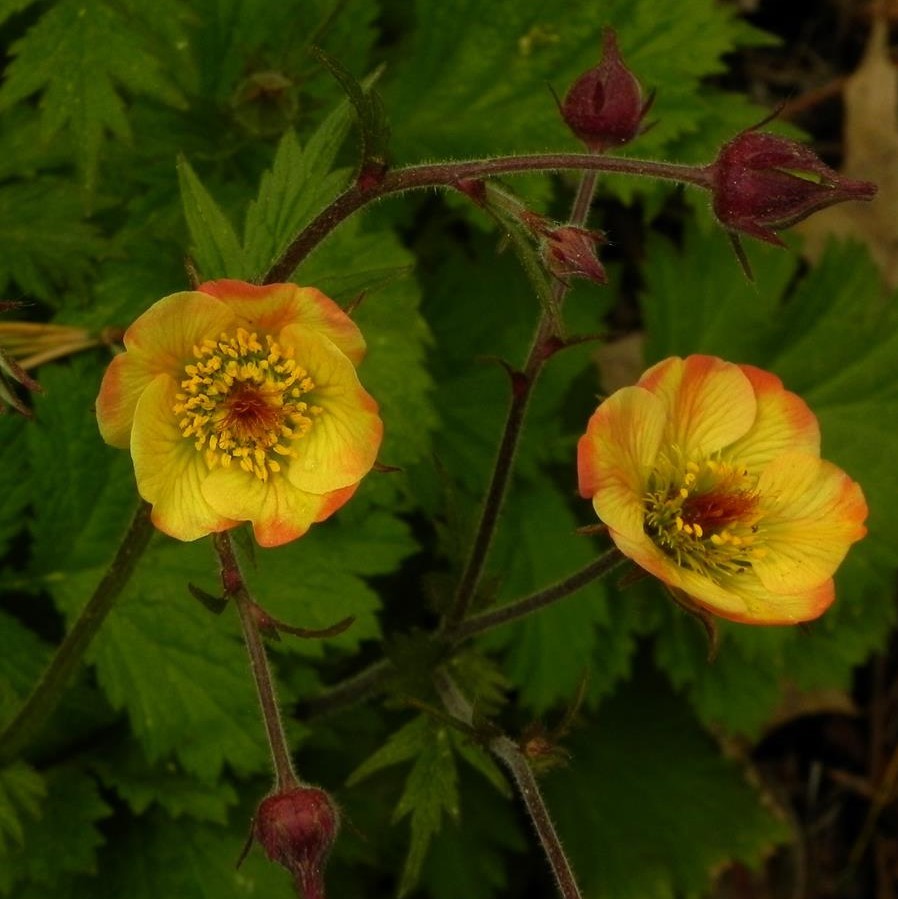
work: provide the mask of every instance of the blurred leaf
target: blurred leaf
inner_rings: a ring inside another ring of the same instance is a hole
[[[237,794],[231,785],[223,781],[216,781],[210,784],[192,778],[170,761],[152,766],[138,746],[122,745],[110,752],[107,746],[102,755],[98,754],[89,764],[106,788],[114,789],[136,815],[141,815],[156,803],[174,819],[185,817],[221,824],[226,823],[229,808],[237,802]]]
[[[47,794],[38,816],[25,821],[24,840],[20,846],[8,848],[0,866],[0,893],[8,895],[13,887],[26,884],[42,887],[47,895],[55,895],[55,884],[72,879],[73,875],[95,871],[97,849],[104,842],[96,823],[110,814],[110,808],[101,798],[95,782],[72,766],[51,768],[46,777]]]
[[[5,856],[12,846],[22,846],[28,818],[36,818],[40,816],[41,805],[46,793],[44,778],[24,762],[16,762],[0,769],[0,857]]]
[[[134,899],[156,899],[163,896],[176,896],[180,899],[246,899],[263,896],[267,899],[295,899],[296,894],[288,873],[278,865],[268,862],[256,847],[238,870],[236,862],[249,829],[249,811],[243,817],[237,816],[229,828],[194,822],[187,819],[173,820],[156,811],[150,811],[136,819],[129,820],[116,830],[105,852],[101,855],[99,877],[77,881],[71,899],[92,899],[99,894]]]
[[[635,682],[625,686],[600,711],[594,726],[577,732],[567,745],[573,757],[569,768],[554,770],[546,779],[545,794],[586,895],[630,899],[668,899],[705,894],[712,871],[729,862],[757,865],[775,844],[786,839],[789,830],[767,810],[736,764],[722,757],[720,751],[683,706],[658,678],[644,672]]]
[[[422,870],[422,880],[434,899],[456,899],[460,895],[470,899],[487,899],[499,895],[506,895],[515,872],[509,854],[520,856],[528,852],[528,844],[509,802],[490,790],[477,789],[462,777],[461,783],[462,813],[457,820],[447,820],[438,839],[433,841]]]
[[[131,132],[121,91],[146,95],[176,106],[184,105],[183,98],[167,76],[144,31],[116,7],[99,0],[60,0],[48,9],[31,29],[10,47],[14,59],[7,69],[6,79],[0,90],[0,111],[37,92],[41,92],[40,106],[45,141],[67,126],[73,133],[80,161],[90,185],[93,180],[104,134],[110,132],[120,139],[130,139]]]
[[[0,507],[0,556],[4,553],[11,538],[25,527],[25,510],[30,500],[31,488],[26,450],[27,442],[27,429],[31,423],[17,415],[5,414],[0,416],[0,496],[4,496]]]
[[[62,293],[70,293],[85,284],[93,269],[95,260],[104,246],[95,226],[85,221],[81,191],[69,182],[56,177],[46,176],[33,181],[6,184],[0,188],[0,240],[5,249],[0,261],[0,294],[7,294],[14,283],[23,292],[41,299],[56,307],[63,305]]]

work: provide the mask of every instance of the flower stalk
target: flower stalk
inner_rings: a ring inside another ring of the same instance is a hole
[[[534,826],[541,845],[555,877],[559,892],[564,899],[583,899],[573,869],[565,853],[530,763],[516,743],[503,734],[488,739],[486,746],[508,769]],[[438,669],[434,675],[434,683],[444,705],[449,713],[468,727],[473,726],[473,708],[450,675],[443,669]]]
[[[258,608],[248,592],[228,532],[221,532],[213,537],[214,546],[221,565],[221,579],[226,598],[232,599],[236,605],[248,653],[251,671],[256,687],[275,772],[275,793],[286,792],[300,785],[293,766],[275,691],[273,678],[259,627]]]

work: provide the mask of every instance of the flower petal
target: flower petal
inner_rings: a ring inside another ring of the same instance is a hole
[[[834,582],[831,578],[807,590],[788,594],[779,594],[769,591],[758,578],[745,576],[743,583],[738,584],[738,591],[734,589],[732,594],[738,597],[740,605],[725,607],[718,602],[713,604],[696,599],[698,603],[720,616],[738,622],[759,625],[792,625],[817,618],[831,605],[835,598]]]
[[[175,538],[188,541],[233,527],[238,522],[217,512],[204,499],[201,488],[208,473],[202,454],[196,450],[193,441],[182,436],[172,409],[178,387],[174,379],[167,375],[158,375],[143,391],[137,403],[131,438],[131,450],[139,492],[144,499],[153,504],[152,519],[157,528]]]
[[[761,474],[757,488],[765,510],[760,529],[766,553],[754,562],[754,568],[765,587],[777,594],[798,593],[812,589],[830,578],[845,556],[851,544],[864,536],[867,506],[860,487],[835,465],[810,455],[791,453],[778,457]]]
[[[295,348],[295,360],[306,369],[316,386],[304,399],[323,408],[306,435],[292,444],[298,455],[290,461],[286,473],[289,480],[296,488],[322,495],[358,482],[373,466],[382,439],[383,427],[376,403],[360,384],[354,367],[348,358],[327,338],[302,326],[292,325],[281,331],[281,344]]]
[[[657,364],[643,375],[637,384],[661,398],[668,410],[669,422],[664,443],[679,447],[687,460],[710,455],[737,441],[748,432],[755,420],[757,404],[751,382],[738,366],[715,357],[703,355],[693,355],[684,359],[672,357]]]
[[[302,536],[313,523],[328,515],[321,513],[329,506],[329,497],[311,494],[295,488],[282,475],[274,475],[264,481],[238,467],[214,469],[204,481],[202,487],[204,497],[218,512],[230,518],[252,522],[255,537],[259,545],[269,547],[278,546]],[[329,508],[328,514],[336,510]]]
[[[100,432],[105,442],[120,449],[129,448],[135,409],[141,393],[158,374],[150,359],[126,351],[114,357],[104,374],[96,404],[96,413]]]
[[[798,452],[816,456],[820,455],[820,433],[817,419],[804,401],[798,395],[786,390],[778,377],[753,366],[740,365],[741,370],[752,384],[757,400],[757,415],[753,426],[747,434],[726,449],[726,456],[753,471],[759,471],[779,455],[788,452]]]
[[[186,362],[193,358],[193,347],[208,337],[215,337],[234,322],[234,316],[217,300],[196,292],[182,292],[166,297],[154,304],[129,327],[124,335],[126,352],[115,357],[105,373],[96,405],[99,428],[105,442],[120,448],[127,448],[137,401],[145,387],[158,375],[163,373],[178,378]]]
[[[360,330],[337,304],[317,289],[288,283],[259,286],[233,280],[223,279],[204,283],[198,289],[221,300],[241,319],[241,324],[250,330],[267,332],[276,335],[287,326],[297,324],[326,336],[357,366],[365,355],[366,344]]]
[[[582,496],[593,499],[593,505],[600,519],[615,531],[637,538],[643,534],[644,498],[648,477],[656,461],[665,425],[665,407],[660,399],[641,387],[626,387],[617,391],[600,405],[589,421],[586,434],[578,442],[578,465],[579,489]]]
[[[124,336],[126,351],[145,357],[156,374],[165,372],[177,378],[186,363],[194,359],[193,348],[207,338],[216,339],[220,333],[234,327],[235,315],[227,306],[205,293],[190,291],[170,295],[156,302],[127,329]]]

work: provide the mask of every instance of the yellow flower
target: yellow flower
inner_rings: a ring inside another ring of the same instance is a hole
[[[665,359],[646,372],[636,386],[621,388],[599,406],[577,448],[580,494],[590,499],[618,548],[644,569],[704,608],[725,618],[759,624],[795,623],[818,617],[835,599],[832,576],[852,543],[864,536],[867,507],[860,487],[835,465],[820,459],[818,422],[803,400],[785,389],[778,377],[751,366],[731,364],[712,356]]]
[[[343,506],[374,463],[383,432],[377,404],[360,385],[355,368],[365,353],[365,343],[357,327],[334,302],[315,289],[279,283],[261,287],[234,280],[218,280],[160,299],[128,328],[124,335],[125,352],[114,359],[105,374],[96,403],[101,436],[113,446],[131,449],[139,493],[153,506],[152,519],[159,529],[180,540],[191,540],[250,521],[259,544],[274,547],[296,538]]]

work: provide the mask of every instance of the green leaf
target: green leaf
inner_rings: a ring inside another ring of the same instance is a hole
[[[184,212],[192,240],[191,253],[202,279],[227,278],[245,278],[249,273],[241,245],[231,224],[216,202],[203,185],[185,158],[178,160],[178,175]]]
[[[0,769],[0,857],[6,855],[12,845],[22,847],[28,819],[39,817],[41,804],[46,794],[44,778],[24,762],[16,762]]]
[[[253,849],[238,870],[236,864],[250,827],[250,813],[236,817],[231,827],[227,828],[194,822],[187,819],[172,820],[157,811],[151,810],[139,818],[123,821],[101,857],[99,876],[77,882],[72,899],[90,899],[99,895],[129,897],[133,899],[156,899],[163,896],[176,896],[180,899],[247,899],[264,896],[268,899],[295,899],[296,893],[289,875],[283,868],[266,860],[258,848]]]
[[[487,899],[499,895],[510,895],[509,888],[514,869],[510,856],[518,857],[529,851],[528,842],[521,830],[512,803],[492,791],[477,789],[463,778],[461,782],[462,814],[457,820],[448,820],[441,829],[439,838],[433,841],[422,870],[422,882],[435,899],[457,899],[460,895],[470,899]]]
[[[593,703],[629,672],[630,660],[635,646],[633,632],[637,618],[628,609],[610,608],[621,605],[619,599],[610,604],[603,584],[596,582],[520,621],[505,625],[482,638],[483,646],[504,651],[506,676],[518,687],[520,700],[539,714],[556,705],[572,702],[582,678],[588,677],[588,696]],[[594,560],[596,552],[594,543],[575,533],[577,523],[554,484],[524,484],[507,499],[505,526],[498,538],[491,568],[501,572],[501,595],[503,599],[522,598],[567,577]]]
[[[49,8],[23,38],[16,41],[10,48],[14,59],[7,69],[6,80],[0,90],[0,111],[40,91],[44,140],[48,140],[64,128],[71,129],[81,164],[90,184],[93,180],[104,135],[108,132],[123,140],[131,136],[122,90],[155,98],[174,106],[183,106],[183,98],[166,75],[143,30],[138,28],[116,7],[99,0],[61,0]]]
[[[440,832],[444,814],[455,820],[459,814],[459,803],[456,769],[447,728],[429,721],[426,742],[417,755],[394,813],[392,821],[397,822],[406,817],[410,818],[411,842],[401,877],[398,891],[400,896],[406,895],[417,883],[432,838]]]
[[[33,181],[7,184],[0,188],[0,240],[5,249],[0,261],[0,295],[9,293],[13,283],[23,292],[39,298],[56,308],[62,305],[61,293],[77,292],[83,288],[93,270],[95,260],[104,246],[95,226],[83,220],[83,199],[81,191],[69,182],[57,177],[45,176]]]
[[[226,763],[239,772],[256,771],[264,767],[267,751],[243,644],[237,638],[233,616],[213,617],[188,594],[187,582],[212,585],[216,567],[208,543],[178,544],[163,541],[146,554],[93,643],[87,657],[96,664],[98,680],[114,708],[127,710],[132,727],[151,763],[174,755],[186,771],[208,784],[216,781]],[[71,619],[89,595],[101,572],[91,569],[52,583],[53,596]]]
[[[199,781],[187,775],[170,761],[162,765],[152,765],[138,748],[132,742],[111,750],[107,747],[89,763],[106,788],[114,789],[136,815],[141,815],[156,803],[173,818],[187,817],[219,824],[226,824],[229,808],[237,802],[237,793],[231,785],[222,781],[207,783]]]
[[[34,537],[30,569],[45,578],[57,572],[78,570],[105,562],[124,531],[136,505],[130,462],[127,454],[106,446],[101,440],[92,407],[99,387],[100,373],[94,360],[82,355],[66,365],[43,366],[40,375],[44,392],[35,397],[35,422],[27,431],[28,455],[33,477],[42,487],[33,497],[31,529]]]
[[[0,507],[0,555],[4,554],[10,539],[23,529],[25,522],[24,511],[30,499],[30,482],[27,461],[27,429],[30,424],[27,420],[17,415],[8,414],[0,416],[0,496],[4,496]]]
[[[346,785],[353,786],[383,768],[413,759],[414,763],[406,779],[405,786],[393,815],[394,822],[410,817],[411,841],[399,887],[399,895],[406,895],[417,883],[432,837],[440,831],[444,813],[453,819],[458,818],[459,810],[456,769],[449,731],[445,726],[422,714],[393,734],[385,744],[350,775]]]
[[[571,767],[554,771],[546,778],[545,795],[586,895],[633,899],[672,899],[676,896],[704,895],[712,872],[730,861],[756,866],[770,849],[789,835],[786,826],[770,813],[735,762],[723,758],[718,748],[658,677],[644,675],[624,688],[601,708],[594,725],[577,733],[567,747],[574,757]]]
[[[51,769],[46,778],[47,794],[38,816],[25,821],[23,844],[8,849],[0,865],[0,893],[7,894],[18,884],[24,883],[42,887],[47,895],[53,894],[53,889],[58,882],[70,880],[73,875],[95,871],[97,849],[104,842],[96,823],[110,814],[110,809],[102,799],[93,780],[73,767],[63,766]]]

